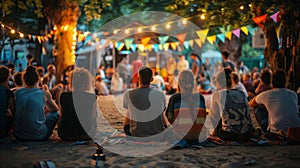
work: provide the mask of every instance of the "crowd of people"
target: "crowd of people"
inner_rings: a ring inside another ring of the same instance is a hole
[[[248,141],[252,138],[259,136],[250,116],[250,111],[252,107],[260,128],[259,133],[268,134],[270,138],[288,137],[291,129],[300,129],[300,119],[298,105],[298,98],[296,93],[285,88],[286,84],[286,76],[283,70],[272,72],[267,68],[260,71],[256,68],[251,71],[240,61],[237,67],[229,58],[229,53],[225,51],[222,54],[223,61],[218,67],[216,72],[211,73],[209,61],[202,63],[197,53],[191,53],[191,64],[181,55],[178,62],[173,61],[173,71],[164,79],[157,70],[144,65],[139,56],[131,65],[126,58],[120,62],[109,83],[105,75],[105,69],[102,65],[94,79],[87,69],[70,66],[65,70],[60,83],[56,78],[56,69],[54,65],[48,65],[46,76],[43,67],[30,64],[23,72],[14,72],[14,66],[0,66],[0,138],[12,133],[17,139],[34,140],[47,140],[57,124],[59,137],[63,140],[88,140],[96,134],[97,102],[97,95],[119,94],[123,93],[123,107],[127,110],[123,119],[124,132],[127,136],[139,141],[154,141],[168,140],[178,148],[194,145],[198,145],[209,136],[217,136],[223,140],[236,141]],[[211,94],[211,110],[207,109],[204,94]],[[166,94],[171,95],[167,103]],[[110,83],[110,89],[106,86]],[[208,125],[208,121],[213,124]]]

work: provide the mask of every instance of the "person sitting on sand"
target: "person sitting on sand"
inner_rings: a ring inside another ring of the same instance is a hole
[[[29,65],[23,75],[23,80],[26,87],[18,89],[15,93],[16,107],[16,112],[14,116],[14,136],[19,139],[30,140],[46,140],[50,137],[59,117],[58,112],[58,107],[52,98],[51,94],[48,88],[45,84],[42,89],[38,87],[39,77],[35,67]]]
[[[273,73],[272,77],[272,81],[273,89],[262,92],[250,101],[249,104],[252,107],[256,107],[260,105],[264,105],[267,110],[268,115],[261,115],[268,117],[264,119],[266,119],[268,124],[267,128],[270,132],[286,136],[289,128],[300,127],[300,119],[298,111],[297,102],[297,97],[296,93],[292,91],[285,88],[286,78],[285,72],[282,70],[278,70]],[[264,120],[259,118],[258,118],[258,120]]]
[[[104,80],[102,79],[100,75],[97,75],[95,79],[95,90],[97,95],[108,95],[109,93],[109,91]]]
[[[232,88],[235,89],[239,90],[243,92],[248,99],[248,96],[247,91],[245,87],[240,81],[239,74],[235,72],[233,72],[229,75],[231,76],[232,84]]]
[[[15,111],[15,104],[13,92],[7,87],[10,74],[10,72],[8,68],[4,66],[0,66],[0,111],[0,138],[1,138],[7,135],[12,125],[12,118]]]
[[[124,131],[127,136],[130,136],[134,139],[138,141],[162,141],[165,137],[161,134],[165,129],[164,125],[167,125],[167,122],[163,112],[166,106],[166,98],[163,92],[159,91],[158,89],[150,88],[150,84],[153,79],[152,77],[153,73],[150,67],[146,66],[142,66],[138,71],[139,79],[139,88],[129,90],[124,93],[123,103],[123,107],[128,110],[125,113],[124,119],[123,121]]]
[[[193,93],[195,86],[195,81],[194,76],[191,70],[184,70],[180,73],[178,82],[179,84],[179,88],[180,92],[175,94],[170,97],[167,110],[166,111],[166,115],[169,121],[174,128],[175,135],[177,135],[177,138],[182,139],[179,143],[175,145],[181,148],[186,146],[197,145],[199,142],[199,137],[205,122],[206,116],[206,109],[205,100],[202,94],[197,92]]]
[[[97,98],[92,88],[93,80],[92,76],[89,71],[83,68],[75,68],[71,73],[71,78],[70,76],[71,84],[70,82],[72,91],[62,93],[60,99],[60,107],[61,117],[58,123],[58,133],[59,137],[63,140],[69,141],[82,140],[90,140],[94,136],[96,129],[97,104],[96,99]]]
[[[250,117],[249,108],[246,95],[242,91],[231,88],[232,84],[232,81],[229,73],[225,71],[226,72],[220,72],[216,77],[216,82],[218,90],[213,93],[212,98],[212,110],[210,114],[215,123],[219,123],[219,127],[218,125],[213,134],[224,140],[237,141],[250,141],[250,134],[253,130],[252,122]]]

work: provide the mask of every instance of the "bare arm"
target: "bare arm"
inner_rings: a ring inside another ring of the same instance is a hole
[[[13,117],[15,113],[15,102],[14,97],[10,97],[8,100],[9,110],[10,108],[10,114],[8,115],[11,115]]]
[[[129,112],[130,111],[126,110],[123,120],[123,126],[129,125],[130,123]]]
[[[57,105],[53,99],[52,100],[52,96],[48,89],[49,88],[44,85],[43,86],[43,94],[44,100],[46,107],[46,112],[51,112],[58,111],[59,109]]]
[[[249,104],[250,107],[257,107],[258,105],[255,99],[257,98],[255,97],[251,99],[248,104]]]

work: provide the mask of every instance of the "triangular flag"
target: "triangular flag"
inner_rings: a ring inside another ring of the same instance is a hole
[[[37,36],[38,42],[41,43],[41,39],[40,36]]]
[[[162,44],[166,43],[167,39],[168,41],[169,36],[159,36],[158,38],[160,42],[160,44]]]
[[[151,44],[148,44],[147,46],[147,50],[151,52],[153,49]]]
[[[240,28],[233,30],[232,33],[239,38],[240,38]]]
[[[116,47],[118,51],[121,51],[124,46],[124,43],[119,41],[117,42],[116,43]]]
[[[156,53],[157,52],[159,51],[159,45],[157,44],[153,44],[152,47]]]
[[[189,41],[184,41],[184,46],[187,50],[188,49],[190,44],[189,45]]]
[[[207,35],[209,31],[209,29],[204,29],[206,30],[202,30],[196,31],[196,32],[200,39],[202,43],[204,43],[206,39]]]
[[[242,26],[244,27],[241,27],[242,32],[246,34],[244,35],[248,35],[248,30],[246,26]]]
[[[216,40],[216,35],[211,35],[213,36],[208,36],[207,39],[210,44],[213,44]]]
[[[201,40],[200,39],[196,39],[193,41],[195,41],[197,45],[201,48],[202,46]]]
[[[158,48],[160,49],[158,50],[163,50],[163,45],[161,44],[159,44]]]
[[[128,49],[129,51],[130,47],[134,40],[134,38],[125,38],[124,40],[127,51]]]
[[[222,32],[221,34],[217,34],[217,38],[223,42],[224,44],[225,42],[225,36]]]
[[[274,21],[275,22],[277,23],[279,20],[279,12],[278,12],[274,14],[269,17],[272,18]]]
[[[143,44],[138,44],[138,48],[140,52],[144,52],[145,48]]]
[[[248,25],[249,26],[246,26],[248,30],[248,32],[252,35],[254,35],[254,28],[252,26]]]
[[[149,42],[151,39],[151,37],[146,37],[141,39],[141,43],[146,46]]]
[[[106,39],[101,39],[100,42],[101,45],[104,45],[106,43]]]
[[[131,48],[133,52],[135,52],[137,48],[137,44],[131,44],[130,48]]]
[[[189,43],[190,47],[193,47],[194,43],[194,40],[189,40]]]
[[[263,29],[264,29],[264,25],[261,23],[265,22],[266,18],[267,18],[267,14],[264,14],[264,15],[253,18],[252,19],[257,25]]]
[[[169,50],[169,43],[166,43],[162,46],[164,46],[164,50],[167,51]]]
[[[177,42],[173,42],[171,43],[170,44],[172,49],[175,50],[176,50],[177,46]]]
[[[184,34],[180,34],[176,35],[176,37],[181,45],[182,44],[183,44],[186,37],[187,33],[182,33]]]
[[[225,27],[219,27],[219,29],[221,32],[221,33],[225,34],[226,32]]]
[[[35,41],[35,36],[33,34],[32,37],[33,41]]]
[[[225,36],[227,38],[230,40],[232,39],[232,32],[230,31],[226,33]]]
[[[29,33],[28,38],[29,36],[29,40],[31,40],[31,36],[32,37]]]

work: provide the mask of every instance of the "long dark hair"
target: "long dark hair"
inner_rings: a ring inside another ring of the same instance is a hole
[[[26,69],[25,73],[23,74],[23,78],[24,82],[26,85],[27,86],[32,86],[38,82],[39,80],[39,76],[37,72],[35,67],[33,66],[28,66]]]

